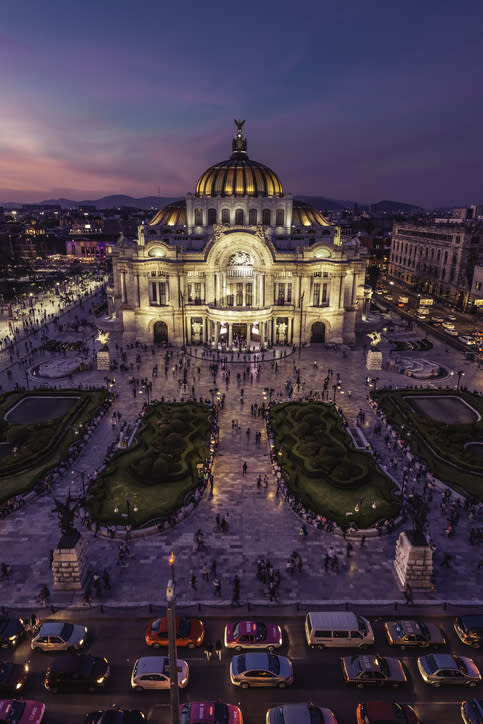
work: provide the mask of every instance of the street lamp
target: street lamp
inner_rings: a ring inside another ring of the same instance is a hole
[[[126,517],[127,523],[129,526],[130,522],[130,517],[131,507],[134,513],[137,513],[139,509],[137,505],[131,506],[131,502],[130,502],[127,498],[125,502],[126,504],[127,513],[125,514],[121,514],[122,517]],[[119,513],[119,506],[115,505],[117,506],[114,509],[114,513]]]
[[[306,292],[302,292],[300,296],[300,313],[299,334],[299,359],[301,355],[302,338],[302,334],[303,314],[303,309],[304,293]]]
[[[334,405],[336,401],[336,392],[338,388],[338,387],[335,383],[333,386],[333,401]]]
[[[465,375],[464,371],[461,370],[457,372],[457,378],[458,376],[457,383],[457,390],[459,391],[460,389],[460,385],[461,377]]]
[[[175,559],[173,551],[171,552],[169,558],[171,577],[168,583],[166,591],[168,627],[168,645],[169,661],[170,683],[170,720],[172,724],[179,724],[179,696],[176,643],[176,619],[175,604],[176,600],[175,593],[174,563]]]

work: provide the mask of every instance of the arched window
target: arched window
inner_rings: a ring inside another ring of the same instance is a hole
[[[277,209],[276,214],[276,226],[283,226],[284,224],[285,215],[284,213],[284,209]]]
[[[223,210],[222,208],[222,224],[230,224],[230,211],[228,208],[224,208]]]
[[[263,209],[262,216],[262,224],[270,226],[271,224],[271,210],[269,209]]]
[[[235,224],[238,225],[243,225],[244,223],[244,213],[243,209],[236,209],[235,214]]]
[[[257,209],[250,209],[249,212],[249,225],[256,225],[258,217],[257,213]]]
[[[216,209],[212,208],[208,208],[208,217],[207,221],[208,225],[211,225],[216,224],[217,218],[217,213]]]
[[[200,208],[195,208],[195,225],[200,226],[204,225],[203,224],[203,216],[202,209]]]

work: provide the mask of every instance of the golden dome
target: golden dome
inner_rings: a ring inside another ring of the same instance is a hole
[[[330,226],[330,224],[327,220],[317,209],[306,203],[293,199],[292,220],[292,225],[297,226]]]
[[[277,175],[269,168],[257,162],[250,160],[246,151],[247,143],[241,132],[244,121],[235,121],[238,129],[236,137],[233,141],[231,158],[213,165],[202,174],[197,183],[195,192],[196,196],[234,196],[238,197],[251,196],[279,197],[283,195],[282,185]]]
[[[157,225],[170,226],[179,226],[186,225],[187,221],[186,208],[186,200],[180,200],[169,204],[158,211],[150,223],[151,226]]]

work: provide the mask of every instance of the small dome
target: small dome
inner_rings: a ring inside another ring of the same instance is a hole
[[[186,225],[187,221],[186,208],[186,200],[181,200],[169,204],[158,211],[150,223],[150,226],[160,225],[167,226],[179,226]]]
[[[252,196],[279,197],[284,195],[281,183],[277,175],[269,168],[257,162],[250,160],[247,153],[247,143],[242,134],[242,127],[245,121],[235,121],[238,130],[232,145],[232,153],[230,159],[213,165],[202,174],[197,183],[195,192],[196,196],[234,196],[239,197]]]
[[[318,210],[308,204],[294,199],[293,201],[292,220],[292,225],[297,226],[330,226],[330,224]]]

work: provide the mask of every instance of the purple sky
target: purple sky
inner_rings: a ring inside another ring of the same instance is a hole
[[[211,164],[229,158],[235,118],[244,118],[249,156],[277,171],[286,192],[371,202],[389,198],[429,206],[483,202],[483,42],[483,6],[480,0],[408,0],[403,3],[378,0],[301,0],[296,3],[270,0],[230,3],[214,0],[167,3],[151,0],[3,0],[0,27],[0,202],[37,200],[62,196],[78,200],[112,194],[181,196],[194,189],[198,177]]]

